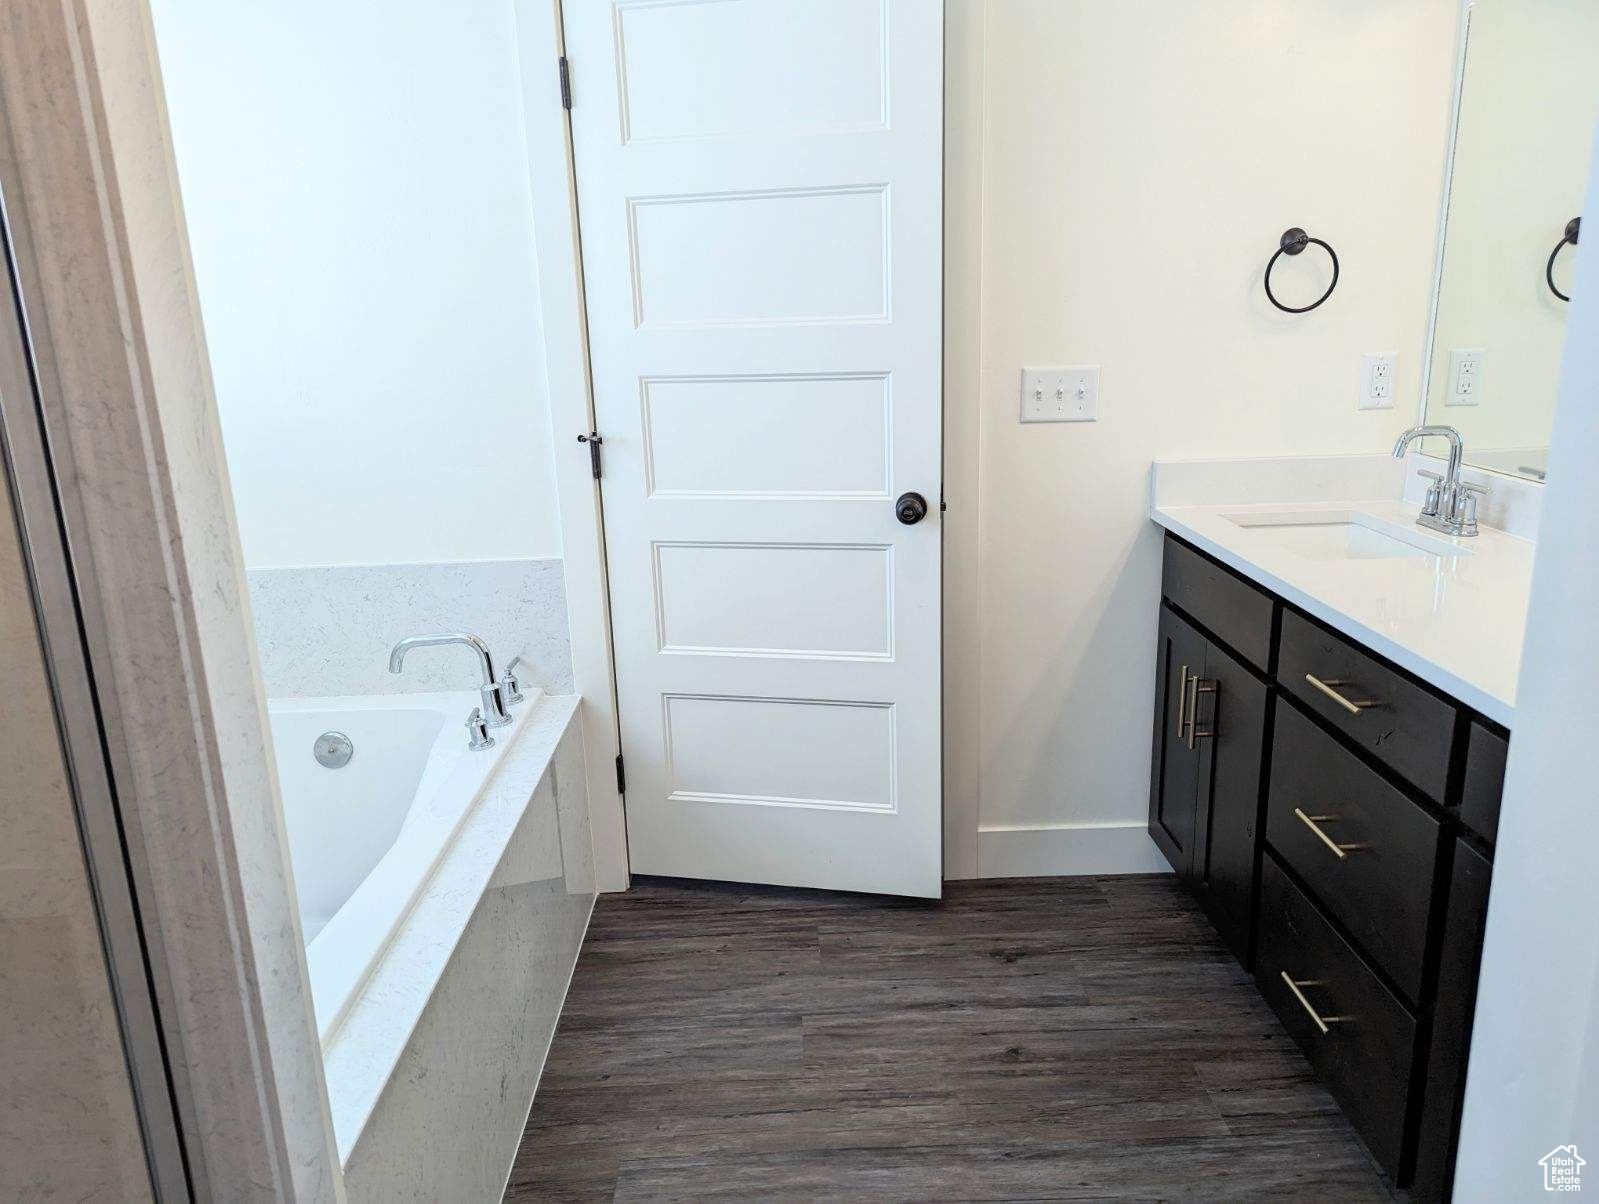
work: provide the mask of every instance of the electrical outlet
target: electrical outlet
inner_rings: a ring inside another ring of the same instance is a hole
[[[1484,365],[1485,353],[1483,349],[1458,348],[1450,350],[1448,385],[1445,402],[1446,406],[1476,406],[1481,404],[1484,376]]]
[[[1367,354],[1363,357],[1360,394],[1358,408],[1362,410],[1387,409],[1393,408],[1396,385],[1397,352]]]
[[[1085,422],[1097,420],[1100,368],[1096,365],[1022,369],[1020,420],[1025,423],[1050,422]]]

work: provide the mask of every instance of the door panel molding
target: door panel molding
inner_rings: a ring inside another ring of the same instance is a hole
[[[926,896],[939,895],[942,881],[941,515],[937,508],[913,526],[895,520],[896,495],[941,496],[943,8],[920,0],[785,0],[791,22],[749,3],[566,5],[565,48],[586,88],[573,97],[572,122],[596,421],[604,439],[605,536],[620,717],[628,771],[627,825],[632,866],[636,872]],[[647,127],[636,97],[660,94],[668,61],[672,86]],[[786,41],[805,72],[782,66]]]

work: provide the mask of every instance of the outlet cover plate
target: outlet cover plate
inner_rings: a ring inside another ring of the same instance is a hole
[[[1455,348],[1450,351],[1448,376],[1445,400],[1446,407],[1481,405],[1483,391],[1485,350],[1480,348]]]
[[[1395,404],[1397,365],[1397,352],[1370,353],[1363,356],[1358,410],[1392,409]]]
[[[1024,423],[1057,422],[1089,422],[1097,420],[1100,373],[1099,365],[1026,368],[1022,370],[1020,420]]]

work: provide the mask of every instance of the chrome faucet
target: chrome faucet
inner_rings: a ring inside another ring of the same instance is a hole
[[[389,655],[388,672],[396,674],[400,673],[407,653],[416,648],[456,644],[466,645],[476,654],[482,677],[480,689],[482,724],[488,728],[502,727],[512,722],[507,712],[503,685],[496,677],[492,655],[484,640],[467,633],[446,633],[442,634],[409,637],[396,642]]]
[[[1435,436],[1447,439],[1450,445],[1446,472],[1442,474],[1424,470],[1419,473],[1433,482],[1427,490],[1417,524],[1456,537],[1475,537],[1478,533],[1477,507],[1479,496],[1489,493],[1488,487],[1461,482],[1460,473],[1464,450],[1463,440],[1455,428],[1442,425],[1423,425],[1408,430],[1398,438],[1392,453],[1395,459],[1403,458],[1412,442],[1416,439]]]

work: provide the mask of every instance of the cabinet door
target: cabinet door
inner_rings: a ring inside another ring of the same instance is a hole
[[[1193,737],[1191,715],[1197,679],[1204,672],[1206,639],[1168,608],[1162,605],[1157,662],[1155,723],[1151,784],[1150,833],[1177,873],[1187,881],[1192,878],[1199,772],[1199,741]]]
[[[1242,964],[1248,965],[1252,932],[1267,711],[1271,692],[1266,684],[1213,642],[1207,648],[1203,679],[1195,692],[1200,753],[1197,821],[1194,845],[1194,890],[1226,942]]]

